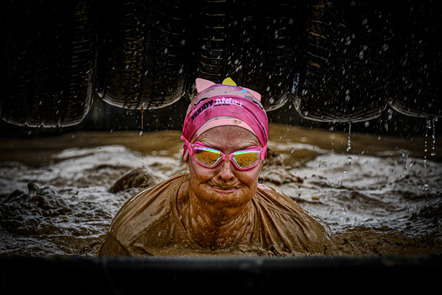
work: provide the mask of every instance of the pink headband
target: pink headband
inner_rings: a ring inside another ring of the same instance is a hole
[[[192,138],[196,138],[204,132],[215,127],[229,125],[238,126],[247,129],[256,135],[262,147],[266,147],[268,139],[268,121],[266,113],[260,102],[261,96],[256,92],[246,88],[230,85],[216,84],[210,81],[197,78],[196,83],[198,93],[189,105],[183,127],[183,135],[186,140],[191,142]],[[186,144],[183,151],[186,156]]]

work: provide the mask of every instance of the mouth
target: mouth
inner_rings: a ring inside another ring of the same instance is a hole
[[[240,189],[238,187],[228,186],[229,187],[221,186],[212,186],[213,190],[217,192],[217,193],[224,194],[230,194],[235,192]]]

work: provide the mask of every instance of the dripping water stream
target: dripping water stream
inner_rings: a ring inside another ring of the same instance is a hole
[[[140,119],[141,123],[140,124],[140,135],[143,135],[144,127],[144,111],[143,107],[141,107],[140,112]]]
[[[348,177],[347,172],[348,174],[348,166],[350,166],[351,165],[353,160],[350,154],[351,150],[351,122],[348,122],[347,144],[346,152],[346,162],[345,162],[343,171],[339,181],[337,182],[338,187],[341,187],[343,185],[343,181],[344,177]]]
[[[424,159],[423,161],[424,165],[424,169],[425,181],[423,187],[424,192],[429,190],[429,184],[428,182],[429,174],[433,172],[428,168],[428,161],[430,160],[434,160],[437,154],[436,153],[436,127],[437,117],[433,117],[435,118],[428,118],[426,119],[424,148]],[[431,131],[431,149],[430,151],[429,144],[429,134]]]
[[[352,161],[352,157],[349,154],[349,153],[351,150],[351,122],[349,122],[348,125],[348,130],[347,147],[346,151],[347,155],[347,164],[350,165],[351,165]]]

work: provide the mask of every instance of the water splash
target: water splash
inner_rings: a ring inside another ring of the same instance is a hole
[[[407,170],[407,161],[409,157],[409,153],[408,150],[403,149],[400,157],[397,162],[398,165],[403,165],[403,169],[406,170]],[[414,164],[410,163],[410,169]]]
[[[94,132],[94,142],[89,142],[92,133],[82,132],[67,136],[42,138],[38,141],[30,139],[23,145],[23,139],[3,139],[2,147],[22,144],[26,149],[20,149],[19,163],[14,153],[0,162],[0,251],[0,256],[14,253],[18,255],[92,255],[116,213],[127,200],[140,189],[135,187],[112,193],[108,190],[127,172],[139,167],[146,167],[150,169],[153,181],[159,182],[187,171],[187,166],[181,159],[182,142],[175,139],[180,137],[179,131],[169,131],[162,133],[148,133],[150,145],[139,145],[138,133]],[[367,229],[381,229],[383,239],[386,227],[391,234],[395,244],[398,232],[412,237],[413,249],[419,244],[418,237],[423,236],[423,249],[428,250],[428,242],[435,246],[442,235],[442,229],[439,222],[442,202],[439,196],[442,189],[441,173],[442,161],[428,161],[430,191],[426,192],[421,191],[424,180],[422,159],[411,156],[422,151],[422,147],[416,147],[413,142],[403,148],[402,162],[407,160],[407,170],[397,163],[397,139],[386,136],[382,138],[382,146],[372,134],[363,141],[364,135],[352,136],[353,149],[365,142],[370,153],[363,156],[353,156],[353,162],[350,167],[345,164],[348,156],[343,149],[335,152],[328,149],[330,139],[329,134],[321,130],[304,130],[316,140],[317,147],[299,139],[299,132],[304,129],[274,126],[274,134],[269,143],[276,153],[272,161],[269,157],[262,171],[268,175],[277,175],[281,170],[293,176],[299,177],[302,181],[295,180],[267,183],[297,201],[308,212],[324,221],[337,234],[355,232],[360,239],[373,240]],[[36,159],[35,150],[42,150],[56,146],[61,148],[52,150],[49,158]],[[342,247],[362,254],[373,253],[369,248],[358,248],[352,243]],[[287,143],[279,141],[279,134],[286,132]],[[295,156],[290,153],[292,147],[301,152]],[[393,240],[384,240],[386,244],[393,245]],[[299,162],[299,155],[304,158],[305,162]],[[287,168],[280,167],[283,159]],[[440,248],[430,248],[436,253]],[[431,141],[429,141],[429,154],[431,149]],[[384,250],[383,245],[376,249]],[[122,145],[115,146],[116,141]],[[286,151],[291,157],[286,157]]]

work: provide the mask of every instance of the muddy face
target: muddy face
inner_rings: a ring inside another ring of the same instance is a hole
[[[193,195],[199,199],[202,204],[208,204],[215,209],[223,210],[223,208],[229,209],[238,208],[243,206],[250,202],[257,189],[258,181],[258,176],[262,165],[259,165],[249,170],[244,171],[236,169],[232,163],[227,161],[222,161],[217,167],[210,169],[202,166],[197,163],[190,157],[188,163],[190,175],[189,194]],[[227,155],[234,151],[246,148],[252,146],[259,146],[259,141],[252,133],[242,128],[233,126],[224,126],[211,129],[203,133],[197,140],[210,147],[216,148]]]

